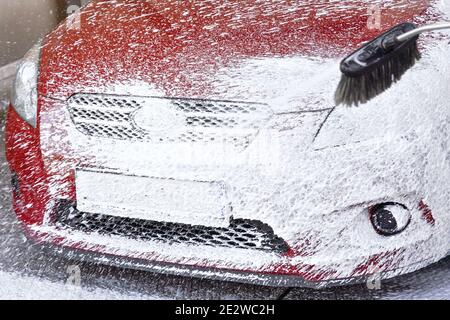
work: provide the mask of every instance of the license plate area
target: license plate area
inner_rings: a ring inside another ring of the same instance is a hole
[[[228,197],[227,186],[222,182],[210,182],[168,179],[134,176],[112,173],[85,170],[77,169],[76,176],[77,209],[83,212],[104,214],[119,217],[147,220],[209,226],[214,227],[227,227],[230,222],[232,207]]]

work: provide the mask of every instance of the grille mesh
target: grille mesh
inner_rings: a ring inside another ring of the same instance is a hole
[[[144,137],[144,133],[134,129],[127,126],[119,125],[104,124],[92,123],[80,123],[76,124],[76,128],[80,131],[88,135],[93,136],[107,138],[114,138],[122,140],[139,140]]]
[[[152,241],[172,244],[175,243],[180,243],[192,245],[203,245],[210,246],[260,250],[281,253],[287,252],[288,246],[283,239],[275,235],[271,227],[259,221],[239,219],[240,220],[233,220],[228,228],[218,228],[202,226],[195,226],[183,224],[135,219],[79,212],[71,202],[61,201],[58,206],[56,220],[57,225],[85,232],[96,232],[102,234],[120,236],[143,241]]]
[[[98,121],[121,122],[128,123],[132,121],[132,117],[131,112],[117,112],[105,110],[92,110],[81,108],[72,108],[72,114],[73,118],[78,122],[82,122],[88,120]]]
[[[143,140],[155,143],[221,143],[230,144],[236,147],[245,148],[255,137],[258,131],[271,116],[271,109],[266,105],[262,104],[235,102],[186,99],[174,99],[119,96],[110,95],[76,94],[67,101],[72,120],[77,130],[88,136],[124,140]],[[161,117],[161,110],[167,110],[176,115],[181,121],[178,127],[165,130],[158,129],[151,133],[145,128],[140,128],[137,119],[141,110],[145,110],[150,116]],[[163,108],[152,108],[152,106],[163,106]]]
[[[216,102],[200,101],[190,100],[184,99],[186,100],[174,100],[172,103],[181,111],[187,113],[203,113],[224,114],[228,113],[235,114],[248,114],[252,112],[256,112],[258,109],[255,105],[251,104],[247,104],[228,102]]]

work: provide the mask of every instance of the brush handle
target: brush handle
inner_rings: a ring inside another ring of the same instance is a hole
[[[440,23],[438,24],[428,25],[420,27],[417,28],[411,31],[405,33],[397,37],[397,41],[402,42],[406,41],[423,33],[433,31],[445,29],[450,29],[450,23]]]

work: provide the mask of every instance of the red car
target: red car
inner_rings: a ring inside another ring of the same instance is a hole
[[[434,70],[432,60],[447,55],[447,35],[423,41],[424,59],[402,83],[367,105],[354,109],[333,106],[333,93],[339,79],[339,60],[361,44],[396,24],[407,21],[419,23],[449,18],[450,9],[435,1],[374,1],[374,5],[367,1],[158,1],[93,1],[44,38],[25,57],[17,73],[13,100],[7,114],[6,141],[8,161],[11,169],[15,211],[28,237],[59,253],[75,258],[165,273],[283,286],[320,286],[361,281],[376,273],[385,278],[419,269],[446,256],[450,248],[450,217],[448,207],[448,126],[442,125],[449,73]],[[432,90],[445,93],[427,99],[429,72],[435,72]]]

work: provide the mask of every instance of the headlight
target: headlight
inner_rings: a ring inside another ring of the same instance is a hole
[[[37,92],[39,69],[40,51],[41,43],[39,42],[26,54],[18,68],[13,88],[12,97],[12,104],[18,114],[33,127],[36,127],[37,103],[37,98],[38,96]]]

